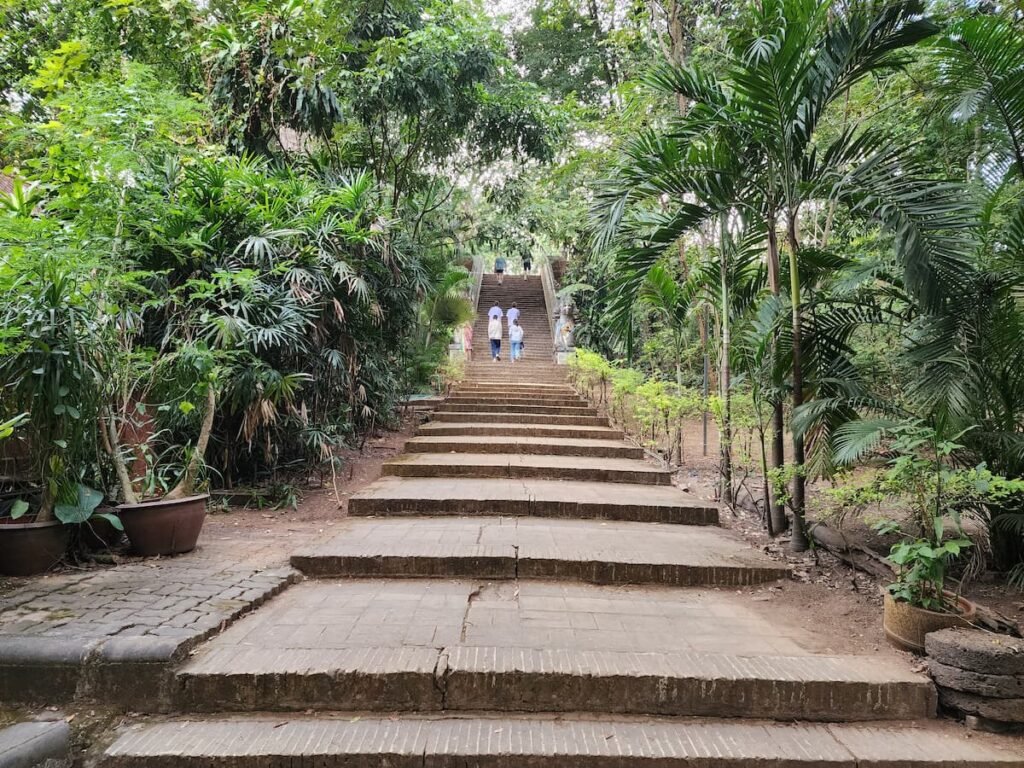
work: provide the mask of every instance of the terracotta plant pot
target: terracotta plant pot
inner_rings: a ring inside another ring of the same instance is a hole
[[[0,525],[0,573],[10,576],[27,576],[44,572],[56,565],[63,557],[67,549],[69,528],[58,520],[43,522],[5,522]]]
[[[160,499],[132,504],[123,504],[118,507],[118,513],[134,553],[146,556],[181,554],[194,549],[205,519],[208,493],[179,499],[171,500]]]
[[[931,632],[952,627],[970,627],[976,612],[976,607],[972,602],[947,592],[946,596],[951,602],[956,599],[961,614],[935,612],[914,606],[906,602],[897,601],[887,591],[884,595],[883,626],[886,637],[890,644],[900,649],[919,654],[925,654],[925,635]]]

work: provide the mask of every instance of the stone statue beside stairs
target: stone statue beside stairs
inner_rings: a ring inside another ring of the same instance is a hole
[[[559,364],[564,364],[566,356],[574,350],[574,326],[572,318],[572,303],[564,299],[559,304],[554,336],[554,340],[556,359]]]

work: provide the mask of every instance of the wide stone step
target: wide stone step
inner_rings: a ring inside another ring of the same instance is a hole
[[[568,425],[607,427],[609,423],[607,418],[601,416],[532,414],[528,413],[520,414],[511,414],[500,411],[457,412],[435,411],[432,416],[433,420],[439,422],[474,423],[505,423],[513,421],[523,424]]]
[[[634,483],[670,486],[671,473],[643,460],[576,456],[490,454],[486,453],[405,453],[388,460],[382,465],[382,474],[405,477],[457,477],[501,479],[526,478],[587,481],[605,483]]]
[[[712,503],[688,496],[671,487],[627,484],[598,484],[568,481],[526,480],[513,484],[496,484],[489,480],[450,478],[411,478],[383,477],[350,498],[348,512],[355,516],[441,515],[458,516],[514,516],[597,519],[694,525],[717,525],[719,509]]]
[[[579,408],[590,408],[589,404],[577,395],[573,394],[535,394],[523,395],[507,392],[503,394],[496,392],[474,393],[463,392],[453,394],[446,399],[446,403],[464,405],[469,404],[493,407],[500,406],[530,406],[539,405],[547,407],[556,406],[565,406]]]
[[[584,405],[549,405],[538,403],[517,405],[511,404],[494,403],[492,407],[508,414],[529,413],[547,415],[596,415],[596,410],[592,407]],[[470,403],[448,400],[436,410],[440,412],[475,412],[481,409],[481,403]]]
[[[610,458],[643,459],[644,454],[641,448],[618,441],[582,439],[532,437],[497,439],[490,437],[477,437],[471,436],[453,437],[419,436],[405,442],[405,451],[411,453],[480,453],[595,457]]]
[[[833,721],[930,717],[935,713],[935,689],[926,675],[914,674],[902,658],[881,654],[862,656],[810,654],[773,619],[752,610],[746,595],[635,587],[607,587],[524,581],[519,584],[462,580],[359,581],[302,583],[197,651],[176,674],[175,705],[183,711],[257,711],[261,710],[582,712],[648,715],[739,717]]]
[[[531,397],[536,396],[544,398],[579,397],[578,393],[566,385],[512,384],[507,383],[491,384],[485,384],[463,383],[453,390],[453,396],[470,396],[491,395],[521,397]]]
[[[423,424],[418,429],[418,434],[429,436],[483,435],[513,437],[553,437],[622,440],[625,434],[620,430],[603,426],[586,426],[514,423],[510,422],[480,423],[452,423],[435,421]]]
[[[241,719],[190,720],[182,719],[134,727],[121,735],[102,757],[100,768],[292,768],[309,765],[319,768],[527,768],[621,768],[628,765],[673,768],[863,768],[871,766],[900,766],[904,768],[1022,768],[1024,759],[1011,751],[968,740],[951,728],[901,728],[890,726],[779,724],[696,721],[514,717],[421,717],[336,719],[258,716]]]
[[[456,518],[353,518],[335,527],[336,535],[318,547],[291,556],[292,565],[312,577],[454,577],[512,579],[553,579],[603,584],[651,584],[673,586],[744,586],[777,580],[788,575],[788,567],[753,550],[717,528],[670,525],[653,529],[649,523],[498,517]]]

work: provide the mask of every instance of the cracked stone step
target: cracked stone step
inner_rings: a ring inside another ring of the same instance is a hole
[[[349,499],[349,514],[356,516],[381,515],[440,515],[463,516],[498,515],[614,520],[695,525],[718,525],[719,513],[716,505],[687,495],[672,487],[625,484],[599,484],[572,481],[528,480],[513,484],[496,484],[492,481],[468,478],[412,478],[382,477]]]
[[[289,768],[306,764],[324,768],[451,768],[458,765],[481,768],[607,768],[648,765],[663,768],[861,768],[889,766],[905,768],[1023,768],[1024,756],[965,737],[951,727],[895,727],[884,725],[825,725],[651,720],[512,717],[417,717],[344,719],[259,717],[191,721],[185,718],[133,727],[121,735],[102,757],[99,768],[205,768],[230,765],[234,768]]]
[[[409,477],[462,477],[508,479],[523,478],[577,480],[604,483],[633,483],[657,485],[671,485],[671,473],[644,460],[585,456],[525,455],[474,453],[405,453],[388,460],[382,466],[382,475]]]
[[[558,579],[604,584],[657,584],[669,586],[743,586],[771,581],[787,576],[789,568],[755,551],[717,528],[668,525],[657,529],[650,523],[496,517],[462,518],[363,518],[346,520],[332,539],[308,552],[292,555],[291,564],[308,575],[323,577],[461,577],[507,579]]]
[[[912,673],[897,656],[839,656],[808,653],[801,644],[805,633],[756,612],[744,594],[589,585],[539,581],[405,580],[304,582],[253,616],[233,626],[194,655],[176,676],[176,705],[183,710],[222,711],[296,710],[467,711],[585,712],[686,716],[717,716],[838,721],[929,717],[935,712],[935,690],[927,676]]]
[[[418,427],[418,434],[428,436],[482,435],[516,437],[553,437],[618,440],[624,439],[624,434],[621,430],[605,426],[527,424],[511,422],[478,423],[468,422],[461,423],[453,422],[428,422]]]
[[[405,441],[405,451],[412,453],[481,453],[566,456],[585,456],[606,458],[643,459],[644,453],[641,448],[618,441],[607,440],[540,437],[524,437],[499,440],[486,436],[479,437],[469,436],[452,437],[418,436]]]

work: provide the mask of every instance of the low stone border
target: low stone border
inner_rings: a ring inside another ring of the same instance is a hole
[[[1024,640],[979,630],[954,628],[931,633],[926,636],[929,672],[937,685],[940,703],[946,708],[968,717],[971,725],[988,730],[1004,731],[1010,728],[1024,728]]]
[[[70,729],[66,722],[62,721],[21,722],[0,730],[0,768],[67,768],[71,767],[70,742]]]
[[[302,577],[289,567],[259,568],[183,560],[169,560],[30,582],[0,599],[0,703],[53,705],[85,700],[136,711],[159,712],[169,708],[174,668],[193,648]]]

